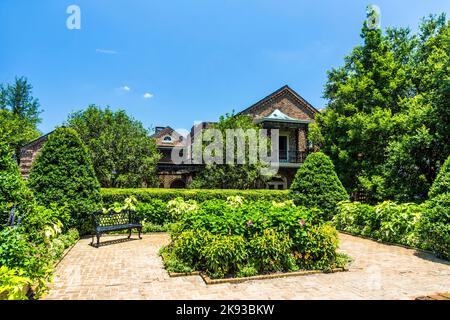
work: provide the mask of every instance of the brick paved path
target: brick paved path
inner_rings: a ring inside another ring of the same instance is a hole
[[[161,260],[157,255],[158,249],[169,241],[168,234],[145,234],[142,240],[126,241],[104,246],[97,249],[90,246],[90,239],[81,239],[60,263],[56,269],[55,280],[49,293],[44,299],[411,299],[415,297],[450,291],[450,263],[435,258],[429,254],[418,253],[414,250],[380,244],[376,242],[341,234],[341,250],[354,258],[350,271],[331,274],[322,274],[265,280],[250,281],[238,284],[206,285],[199,276],[193,276],[177,278],[170,278],[164,269]],[[119,235],[102,239],[121,239]]]

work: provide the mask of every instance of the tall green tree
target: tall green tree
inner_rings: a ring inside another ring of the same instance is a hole
[[[392,28],[383,33],[378,29],[371,29],[364,23],[361,35],[363,43],[353,49],[352,53],[345,58],[344,66],[330,71],[323,96],[328,99],[326,111],[317,116],[317,121],[323,140],[323,151],[330,156],[336,166],[336,170],[342,182],[349,192],[363,189],[372,201],[377,201],[387,198],[406,200],[415,200],[423,198],[435,176],[437,168],[448,154],[449,117],[448,98],[448,66],[449,60],[448,23],[444,15],[429,17],[421,23],[421,33],[416,35],[403,28],[396,29]],[[445,151],[439,154],[438,149]]]
[[[108,108],[103,109],[91,104],[87,109],[73,113],[68,117],[67,125],[77,131],[84,142],[87,146],[92,159],[95,172],[100,184],[104,187],[134,187],[153,186],[156,182],[156,165],[160,158],[154,139],[150,137],[149,131],[143,127],[142,123],[127,115],[123,109],[115,112]]]
[[[39,100],[33,97],[32,92],[33,87],[24,76],[15,79],[13,84],[0,85],[0,138],[8,142],[18,155],[21,146],[38,137],[40,133],[37,129],[37,124],[41,122],[40,115],[41,111]]]
[[[83,233],[87,233],[91,231],[91,213],[101,208],[101,204],[100,185],[96,178],[91,159],[87,149],[76,131],[70,128],[57,128],[50,136],[34,162],[31,169],[28,183],[30,187],[34,192],[36,199],[38,203],[47,207],[56,204],[61,207],[67,206],[71,214],[72,220],[68,228],[75,226]]]
[[[401,129],[397,139],[389,144],[387,151],[387,159],[384,173],[387,196],[404,201],[425,199],[428,191],[440,167],[450,153],[450,23],[443,14],[438,16],[430,16],[422,21],[416,43],[416,48],[412,55],[410,76],[414,85],[413,94],[402,101],[405,111],[402,116]]]
[[[236,115],[232,113],[220,117],[219,122],[213,124],[212,129],[216,129],[220,131],[223,143],[222,155],[221,159],[223,164],[219,163],[207,164],[196,176],[190,187],[195,188],[200,188],[211,189],[215,188],[222,189],[247,189],[256,188],[264,183],[270,177],[262,170],[265,166],[262,162],[250,163],[250,152],[249,144],[250,140],[247,135],[242,137],[245,144],[245,149],[238,148],[237,142],[234,149],[234,155],[237,156],[241,153],[245,163],[241,164],[237,164],[236,157],[233,164],[226,164],[226,131],[232,129],[253,130],[257,131],[257,144],[264,143],[268,143],[268,141],[259,137],[259,132],[260,126],[254,123],[251,117],[247,115],[238,114]],[[210,144],[202,143],[203,150]]]

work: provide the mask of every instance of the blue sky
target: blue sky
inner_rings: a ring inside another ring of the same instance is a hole
[[[327,102],[321,98],[327,70],[342,64],[343,59],[360,40],[359,36],[367,5],[372,3],[381,7],[381,26],[408,26],[416,31],[420,18],[431,13],[450,12],[450,0],[348,1],[324,0],[309,1],[291,0],[184,0],[161,1],[141,0],[45,0],[39,1],[17,0],[0,0],[0,83],[12,82],[15,76],[26,76],[34,87],[34,96],[38,97],[44,110],[39,128],[44,133],[63,123],[69,112],[82,109],[92,104],[125,110],[148,127],[162,125],[189,129],[195,121],[214,121],[221,115],[232,110],[241,110],[286,84],[290,86],[317,108],[322,108]],[[66,26],[67,6],[77,4],[81,10],[81,30],[69,30]]]

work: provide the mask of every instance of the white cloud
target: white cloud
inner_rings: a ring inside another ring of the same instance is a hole
[[[130,87],[129,87],[125,85],[125,87],[124,85],[121,89],[127,92],[129,92],[131,90]]]
[[[106,49],[96,49],[97,54],[98,53],[109,54],[118,54],[118,52],[114,50]]]
[[[150,93],[144,93],[143,98],[148,99],[152,98],[154,95]]]

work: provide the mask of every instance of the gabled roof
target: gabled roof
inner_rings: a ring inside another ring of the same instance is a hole
[[[292,96],[299,104],[303,105],[306,109],[310,110],[313,114],[318,113],[320,112],[315,108],[307,101],[296,92],[287,85],[285,85],[279,89],[262,99],[252,105],[244,110],[238,113],[239,114],[247,113],[249,112],[254,108],[266,103],[279,97],[287,94]]]
[[[285,122],[298,123],[302,123],[307,124],[312,122],[308,120],[296,119],[291,117],[287,115],[278,109],[275,109],[269,116],[257,119],[256,122],[258,123],[270,121],[268,122]]]
[[[52,130],[52,131],[46,134],[41,136],[34,140],[26,144],[21,147],[21,150],[25,150],[39,143],[46,142],[48,138],[48,136],[54,132],[54,130]]]
[[[173,147],[181,144],[181,142],[183,138],[179,133],[169,126],[166,126],[165,128],[154,133],[151,137],[156,139],[156,145],[159,147]],[[164,141],[164,138],[168,136],[171,137],[171,141]]]

